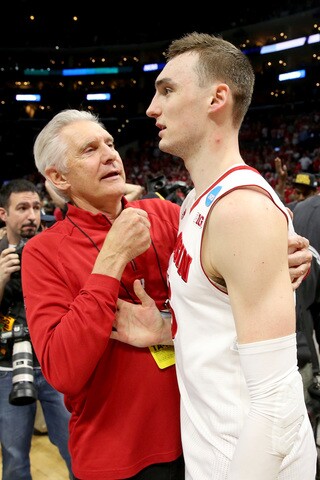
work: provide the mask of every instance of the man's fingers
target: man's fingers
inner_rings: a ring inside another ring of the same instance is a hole
[[[133,285],[134,291],[136,295],[139,299],[141,303],[144,307],[147,307],[153,305],[154,301],[153,300],[145,291],[140,281],[141,280],[135,280]]]
[[[134,292],[137,296],[142,304],[145,304],[148,300],[148,299],[152,300],[151,299],[148,294],[147,294],[140,281],[141,280],[135,280],[133,283],[133,288]]]
[[[294,235],[290,236],[289,237],[289,247],[294,247],[295,250],[300,250],[304,248],[306,248],[306,250],[309,246],[309,241],[307,238],[297,234]],[[289,209],[290,211],[292,215],[294,213]]]
[[[140,301],[142,305],[142,306],[147,307],[152,306],[154,303],[153,299],[146,293],[140,281],[141,280],[136,279],[133,284],[133,288],[136,295]],[[125,308],[128,304],[128,302],[119,298],[118,297],[117,304],[117,308],[119,311],[123,308]]]

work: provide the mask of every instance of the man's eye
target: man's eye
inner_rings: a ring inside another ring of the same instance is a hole
[[[85,149],[84,152],[85,153],[89,153],[94,150],[93,147],[89,147]]]

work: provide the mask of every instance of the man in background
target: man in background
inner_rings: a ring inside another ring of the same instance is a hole
[[[320,397],[320,378],[319,359],[318,355],[320,343],[320,263],[319,257],[320,253],[320,194],[318,193],[302,201],[297,203],[294,210],[293,223],[297,233],[304,236],[309,240],[313,257],[311,271],[305,280],[297,290],[297,305],[299,306],[301,300],[303,306],[304,318],[306,319],[309,336],[309,341],[312,342],[312,359],[314,382],[309,388]],[[315,352],[313,346],[313,333],[315,333],[317,347]]]
[[[38,399],[43,410],[50,440],[60,451],[72,479],[71,462],[68,447],[68,424],[70,415],[64,404],[62,394],[51,387],[44,377],[31,345],[27,327],[21,282],[20,263],[25,243],[38,233],[41,222],[41,200],[35,185],[24,179],[15,179],[4,185],[0,191],[0,218],[5,224],[6,232],[0,242],[0,301],[1,323],[0,386],[0,441],[2,449],[3,469],[3,480],[31,480],[30,463],[30,452],[36,412],[36,400]],[[17,347],[20,360],[25,359],[24,366],[28,366],[30,370],[24,381],[17,382],[15,376],[23,372],[13,370],[13,355]]]
[[[286,196],[286,188],[288,187],[287,183],[288,177],[288,173],[286,165],[283,165],[281,160],[278,156],[275,159],[275,167],[277,175],[277,182],[275,189],[277,193],[281,199],[292,212],[298,203],[308,198],[313,196],[317,193],[318,187],[318,183],[316,175],[308,172],[301,172],[296,175],[293,180],[291,185],[292,191],[291,196],[291,200],[286,202],[285,200]]]

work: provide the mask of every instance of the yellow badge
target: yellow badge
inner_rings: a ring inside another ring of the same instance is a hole
[[[160,369],[162,369],[166,368],[175,364],[175,359],[174,346],[172,345],[155,345],[150,347],[149,348],[151,353],[155,361]]]
[[[12,330],[15,320],[13,317],[4,315],[1,312],[0,315],[0,331],[5,331],[7,332]]]

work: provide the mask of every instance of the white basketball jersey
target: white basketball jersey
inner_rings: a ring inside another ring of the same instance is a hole
[[[237,351],[235,347],[236,337],[235,325],[227,292],[224,288],[213,283],[204,273],[200,259],[201,244],[207,217],[209,213],[219,199],[233,190],[244,186],[253,188],[260,187],[276,206],[283,211],[288,220],[289,232],[294,233],[290,215],[274,190],[256,170],[246,165],[237,165],[226,172],[196,200],[194,190],[190,192],[181,207],[179,233],[175,249],[171,257],[168,272],[170,291],[170,302],[173,312],[173,331],[177,330],[174,341],[177,373],[181,397],[181,420],[183,446],[186,462],[186,479],[199,480],[226,480],[230,461],[241,430],[244,416],[249,408],[248,390],[243,376]]]

